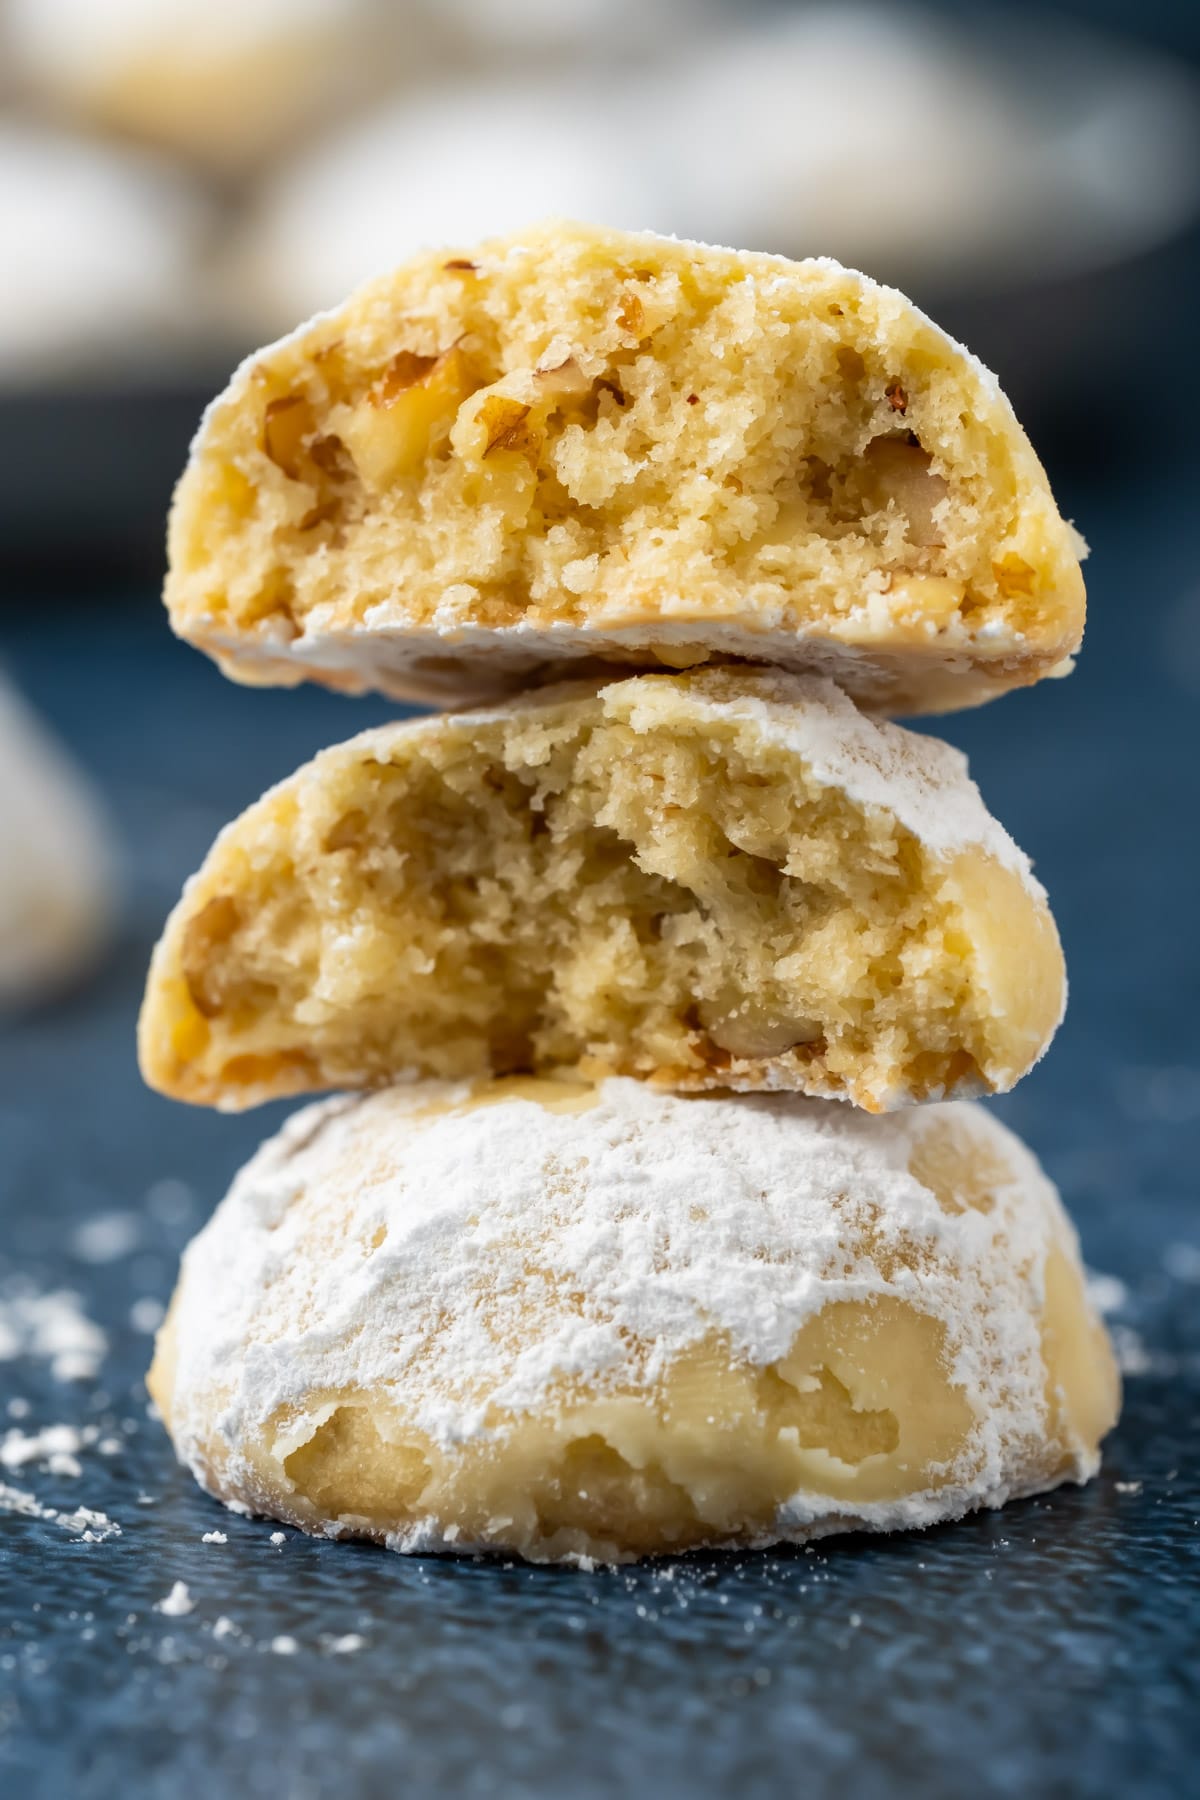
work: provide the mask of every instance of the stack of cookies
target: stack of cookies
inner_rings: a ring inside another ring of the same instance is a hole
[[[1044,1052],[1065,1002],[1063,957],[1044,893],[950,748],[878,716],[964,707],[1068,669],[1083,628],[1082,549],[994,378],[899,296],[839,267],[555,225],[514,241],[422,257],[248,362],[207,414],[173,506],[167,603],[174,628],[239,680],[368,689],[456,709],[378,728],[323,753],[227,827],[185,892],[155,953],[141,1025],[142,1069],[162,1093],[227,1109],[333,1088],[262,1147],[188,1253],[149,1382],[181,1457],[215,1496],[318,1533],[375,1537],[400,1550],[489,1550],[577,1562],[930,1523],[1093,1474],[1119,1399],[1110,1348],[1085,1296],[1075,1235],[1035,1158],[971,1100],[1010,1088]]]

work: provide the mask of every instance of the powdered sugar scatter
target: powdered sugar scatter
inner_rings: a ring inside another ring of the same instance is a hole
[[[84,1542],[100,1542],[110,1537],[121,1535],[121,1527],[103,1512],[81,1506],[69,1512],[44,1505],[30,1492],[0,1483],[0,1513],[7,1513],[52,1523]]]
[[[52,1475],[77,1478],[82,1472],[77,1453],[96,1442],[100,1431],[94,1426],[79,1428],[69,1424],[56,1424],[28,1433],[11,1428],[0,1441],[0,1467],[15,1472],[30,1463],[44,1463]]]
[[[181,1580],[177,1580],[167,1595],[156,1604],[155,1610],[169,1617],[179,1617],[189,1615],[194,1609],[195,1603],[186,1584]]]
[[[1125,1283],[1119,1278],[1105,1273],[1089,1270],[1086,1279],[1088,1297],[1092,1305],[1101,1316],[1108,1317],[1124,1310],[1129,1302],[1129,1292]]]
[[[41,1294],[23,1285],[0,1295],[0,1363],[24,1356],[49,1362],[53,1375],[60,1380],[94,1379],[109,1346],[105,1333],[85,1315],[79,1295],[64,1288]]]
[[[121,1211],[112,1211],[91,1216],[80,1223],[72,1235],[70,1245],[73,1254],[81,1260],[95,1264],[106,1264],[127,1256],[139,1243],[141,1235],[141,1222],[135,1213]]]

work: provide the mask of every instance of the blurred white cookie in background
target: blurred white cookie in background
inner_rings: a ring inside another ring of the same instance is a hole
[[[88,364],[119,346],[144,365],[154,342],[187,343],[204,315],[197,274],[210,220],[208,204],[186,176],[150,153],[118,148],[21,122],[0,120],[0,241],[3,245],[3,279],[0,283],[0,378],[33,378]]]
[[[706,6],[659,42],[609,36],[589,52],[583,44],[596,5],[551,7],[546,0],[459,0],[440,14],[447,66],[490,62],[508,72],[426,86],[323,138],[270,174],[253,199],[228,281],[236,324],[265,330],[291,324],[420,249],[509,232],[556,214],[796,256],[828,254],[917,292],[994,293],[1106,266],[1171,236],[1200,205],[1200,93],[1182,64],[1110,36],[1034,21],[994,38],[918,8],[822,4],[757,24],[716,27]],[[479,18],[479,35],[457,62],[446,45],[468,14]],[[526,27],[538,38],[526,55],[515,42]]]
[[[281,327],[339,302],[361,281],[404,260],[420,248],[464,244],[562,214],[629,229],[677,230],[680,206],[637,86],[617,95],[567,78],[532,82],[514,79],[425,90],[419,100],[389,107],[333,138],[287,168],[266,188],[249,226],[230,282],[256,316]]]
[[[1004,35],[963,30],[939,15],[906,6],[820,5],[756,29],[700,38],[676,62],[659,98],[685,201],[677,231],[794,256],[828,254],[897,284],[995,288],[1099,266],[1145,248],[1182,225],[1200,202],[1200,92],[1184,66],[1138,46],[1070,25],[1007,21]]]
[[[457,27],[463,37],[491,49],[559,53],[568,50],[601,50],[616,46],[622,53],[676,37],[685,26],[693,30],[720,10],[716,0],[422,0],[422,4],[445,25]]]
[[[24,1006],[61,992],[93,966],[112,933],[116,910],[116,851],[99,801],[87,779],[0,671],[0,1011]]]
[[[275,149],[288,136],[348,96],[372,70],[371,38],[388,13],[369,0],[8,0],[4,19],[7,54],[32,93],[67,110],[72,116],[162,144],[220,170],[235,170]]]

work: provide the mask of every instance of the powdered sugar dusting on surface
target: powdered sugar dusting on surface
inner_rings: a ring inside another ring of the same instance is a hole
[[[82,1450],[97,1442],[100,1435],[99,1428],[93,1425],[80,1428],[68,1423],[49,1425],[33,1432],[24,1432],[17,1428],[10,1428],[0,1440],[0,1467],[10,1471],[20,1470],[30,1463],[40,1463],[46,1466],[50,1474],[72,1478],[79,1476],[83,1469],[77,1457]]]
[[[0,1482],[0,1514],[6,1513],[52,1523],[83,1542],[101,1542],[108,1538],[121,1535],[121,1526],[103,1512],[83,1506],[67,1511],[41,1504],[32,1493]]]
[[[109,1346],[106,1335],[84,1312],[80,1296],[70,1290],[59,1289],[44,1293],[22,1284],[6,1292],[0,1290],[0,1363],[24,1356],[47,1361],[56,1380],[90,1379],[96,1375]]]
[[[893,1294],[943,1322],[951,1370],[976,1405],[970,1469],[957,1488],[849,1510],[877,1525],[922,1523],[1013,1492],[1012,1446],[1038,1439],[1045,1426],[1045,1376],[1039,1329],[1044,1257],[1055,1243],[1074,1256],[1074,1239],[1054,1191],[1026,1149],[978,1107],[959,1103],[871,1119],[835,1104],[778,1097],[684,1099],[613,1079],[583,1111],[563,1113],[517,1098],[463,1110],[471,1090],[431,1084],[305,1108],[257,1154],[187,1254],[176,1315],[177,1370],[170,1422],[179,1450],[200,1476],[215,1432],[237,1492],[243,1446],[282,1409],[294,1409],[296,1443],[315,1430],[314,1392],[390,1393],[415,1425],[443,1448],[488,1438],[496,1409],[515,1415],[547,1405],[551,1383],[567,1374],[599,1390],[630,1372],[634,1344],[648,1379],[691,1342],[725,1333],[735,1353],[761,1367],[786,1354],[800,1328],[829,1302]],[[907,1169],[915,1145],[939,1121],[983,1148],[1006,1169],[989,1211],[948,1212]],[[815,1515],[800,1495],[785,1511],[797,1528]],[[1080,1447],[1073,1473],[1091,1473],[1096,1458]],[[821,1496],[822,1519],[839,1509]]]
[[[156,1610],[169,1617],[181,1617],[190,1614],[194,1609],[195,1603],[191,1596],[188,1586],[181,1580],[176,1580],[168,1594],[156,1604]]]

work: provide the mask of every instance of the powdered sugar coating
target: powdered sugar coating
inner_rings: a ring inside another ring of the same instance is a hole
[[[636,1372],[648,1384],[687,1347],[715,1334],[728,1340],[731,1356],[762,1368],[785,1356],[801,1328],[831,1303],[897,1299],[941,1324],[950,1380],[968,1396],[975,1422],[947,1481],[888,1502],[845,1503],[800,1491],[780,1511],[772,1537],[833,1529],[848,1517],[878,1529],[925,1523],[1095,1471],[1096,1443],[1051,1421],[1042,1326],[1047,1259],[1056,1249],[1078,1270],[1076,1241],[1054,1190],[1027,1149],[977,1106],[958,1102],[871,1120],[836,1104],[779,1097],[682,1099],[614,1078],[579,1109],[558,1110],[519,1096],[474,1105],[470,1087],[431,1084],[320,1104],[295,1115],[243,1170],[216,1216],[188,1251],[175,1312],[173,1390],[166,1412],[181,1457],[222,1496],[256,1494],[252,1456],[282,1414],[295,1444],[332,1391],[394,1399],[412,1425],[447,1452],[504,1437],[515,1419],[549,1409],[564,1377],[596,1393]],[[948,1203],[908,1168],[929,1132],[950,1133],[966,1187],[975,1155],[990,1171],[987,1205]],[[442,1548],[437,1520],[423,1520],[395,1548]]]
[[[715,729],[733,721],[798,758],[809,781],[843,792],[856,805],[888,811],[933,854],[948,856],[975,846],[1019,874],[1040,898],[1043,891],[1033,880],[1029,860],[990,813],[970,776],[966,756],[946,742],[865,716],[833,682],[822,677],[771,670],[738,671],[717,669],[687,676],[688,698],[705,713]],[[622,713],[636,729],[649,728],[670,704],[671,682],[631,679],[604,690],[605,711]]]

